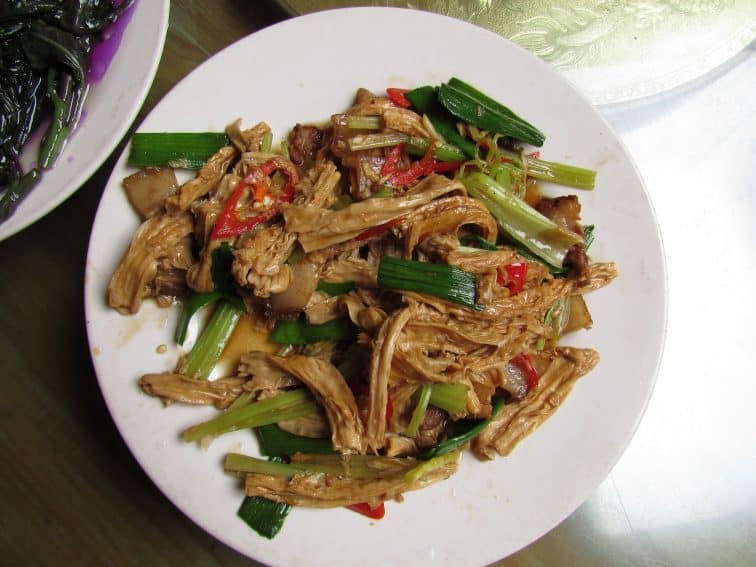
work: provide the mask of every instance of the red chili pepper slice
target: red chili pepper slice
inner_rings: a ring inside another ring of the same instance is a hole
[[[267,194],[267,188],[262,180],[262,176],[268,176],[278,169],[275,163],[271,160],[264,163],[240,181],[227,201],[217,220],[211,235],[211,239],[235,237],[278,214],[281,207],[277,204],[270,210],[256,216],[242,219],[237,216],[236,207],[246,188],[252,185],[255,187],[254,199],[261,202]],[[275,198],[281,202],[292,202],[294,194],[294,186],[297,182],[296,173],[286,170],[282,170],[287,175],[288,181],[281,194]]]
[[[386,421],[390,420],[392,417],[394,412],[392,400],[390,396],[388,396],[385,417]]]
[[[411,103],[405,96],[407,89],[393,88],[387,88],[386,91],[388,98],[396,105],[404,108],[408,108],[412,106]]]
[[[383,177],[393,175],[398,171],[397,165],[405,149],[406,143],[400,143],[390,151],[381,169],[380,175]]]
[[[372,237],[377,236],[387,231],[401,222],[402,217],[400,217],[384,223],[370,228],[361,233],[354,238],[358,241],[366,240]]]
[[[432,142],[429,146],[421,160],[414,162],[405,170],[398,170],[388,178],[387,183],[390,185],[407,185],[413,182],[423,175],[427,175],[431,173],[434,162],[434,154],[436,142]]]
[[[527,276],[527,262],[516,262],[505,266],[504,267],[507,275],[506,280],[500,270],[497,273],[497,284],[507,287],[512,295],[519,293],[523,289]]]
[[[455,171],[459,169],[465,163],[461,161],[456,161],[454,162],[438,162],[433,164],[432,171],[436,173],[441,173]]]
[[[438,142],[434,140],[429,145],[423,157],[420,162],[423,171],[423,175],[428,175],[433,172],[433,168],[436,163],[434,156],[435,154],[435,149],[438,145]]]
[[[512,359],[511,362],[521,368],[526,375],[528,388],[530,390],[534,389],[538,387],[539,377],[531,358],[527,353],[521,353]]]
[[[398,171],[389,177],[387,184],[395,186],[400,185],[407,185],[411,183],[421,176],[424,170],[423,167],[419,161],[412,163],[407,169]]]
[[[351,505],[344,506],[348,509],[366,516],[373,519],[382,519],[385,514],[385,508],[384,503],[379,504],[376,508],[372,508],[366,503],[360,503]]]
[[[540,157],[540,151],[535,151],[529,154],[528,153],[528,157],[536,159],[539,159]]]

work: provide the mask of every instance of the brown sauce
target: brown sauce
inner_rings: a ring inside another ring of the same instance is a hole
[[[222,354],[218,364],[220,371],[220,376],[234,375],[241,356],[253,350],[271,353],[277,352],[281,345],[275,344],[268,341],[269,330],[263,317],[255,314],[246,314],[241,317]]]

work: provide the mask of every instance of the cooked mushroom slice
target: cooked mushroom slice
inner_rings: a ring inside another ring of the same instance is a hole
[[[125,191],[131,204],[143,219],[150,217],[160,211],[166,198],[178,192],[178,183],[173,169],[166,167],[146,167],[127,177],[123,181]]]

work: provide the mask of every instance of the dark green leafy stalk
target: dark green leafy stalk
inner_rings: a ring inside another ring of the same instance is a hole
[[[169,166],[175,168],[194,169],[200,169],[208,159],[222,147],[229,144],[228,137],[224,133],[212,132],[195,133],[191,132],[172,132],[156,133],[135,133],[132,139],[128,161],[129,165],[138,167],[151,166]]]
[[[48,95],[53,105],[53,114],[50,126],[41,143],[40,152],[40,164],[42,168],[47,169],[53,165],[62,149],[64,144],[70,133],[70,128],[67,124],[66,119],[67,110],[65,101],[59,97],[56,90],[57,84],[57,75],[54,69],[50,69],[48,73],[47,85]]]
[[[330,439],[316,439],[295,435],[284,430],[274,424],[270,424],[257,428],[260,440],[260,447],[262,454],[271,457],[278,457],[289,456],[297,453],[320,454],[330,454],[335,453]]]
[[[331,296],[341,295],[353,290],[356,288],[356,283],[351,281],[341,282],[327,282],[319,281],[316,288],[317,291],[321,291]]]
[[[300,345],[324,341],[349,341],[354,339],[356,335],[356,328],[348,318],[334,320],[318,325],[310,325],[300,319],[292,321],[278,320],[269,338],[270,342],[276,343]]]
[[[477,281],[475,275],[448,264],[436,264],[402,259],[384,255],[380,260],[378,274],[378,283],[381,288],[411,291],[429,294],[477,309],[482,308],[475,301]]]
[[[37,0],[33,2],[11,2],[9,1],[0,3],[0,23],[5,23],[6,21],[24,17],[35,16],[39,16],[53,12],[59,7],[60,0]]]
[[[12,213],[17,205],[24,199],[38,182],[40,178],[40,172],[36,169],[32,169],[22,177],[14,180],[0,200],[0,221],[7,219]]]
[[[456,127],[457,120],[438,102],[438,88],[430,86],[424,86],[405,93],[405,97],[411,102],[414,108],[422,114],[426,115],[437,132],[449,143],[457,147],[470,159],[476,156],[476,147],[475,143],[459,134]]]
[[[425,459],[431,459],[453,451],[474,438],[484,429],[499,412],[504,407],[505,403],[504,399],[499,399],[494,402],[491,417],[484,420],[462,420],[458,422],[454,422],[456,432],[446,440],[421,454],[418,458]]]
[[[458,79],[452,78],[449,82],[441,85],[438,92],[438,99],[448,111],[463,121],[485,130],[514,138],[539,147],[544,143],[545,137],[543,133],[508,108],[469,85]]]
[[[88,52],[88,46],[84,43],[84,39],[60,29],[41,20],[37,20],[31,24],[29,31],[22,39],[23,49],[31,64],[36,70],[46,70],[58,65],[68,69],[79,85],[83,85],[86,67],[86,59]]]

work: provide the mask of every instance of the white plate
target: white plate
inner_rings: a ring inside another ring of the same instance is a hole
[[[53,169],[44,172],[40,181],[9,219],[0,224],[0,241],[18,232],[51,211],[77,190],[101,165],[120,141],[133,121],[145,98],[155,75],[163,48],[168,24],[169,0],[139,0],[123,15],[130,20],[123,31],[120,44],[103,77],[92,82],[78,126],[67,142]],[[21,161],[26,171],[36,163],[38,145],[42,135],[37,131],[24,149]]]
[[[361,8],[319,13],[286,21],[241,40],[209,60],[180,83],[143,122],[140,131],[219,130],[239,116],[249,125],[265,119],[281,137],[297,122],[319,121],[348,107],[357,86],[380,92],[387,86],[404,87],[441,82],[458,75],[501,100],[532,121],[548,135],[542,156],[599,169],[597,190],[581,193],[585,221],[597,224],[598,239],[592,252],[595,259],[616,260],[622,277],[588,298],[595,320],[594,330],[575,336],[574,343],[598,348],[603,358],[597,369],[581,380],[557,414],[519,445],[512,456],[483,464],[465,455],[457,475],[428,489],[407,494],[404,504],[388,503],[386,518],[375,523],[344,509],[322,510],[295,509],[273,542],[259,537],[234,515],[243,497],[238,483],[221,472],[221,459],[230,449],[256,454],[256,442],[248,431],[221,437],[206,451],[179,441],[179,431],[216,413],[212,408],[162,407],[159,401],[140,393],[136,380],[144,373],[172,369],[178,352],[174,347],[158,355],[157,346],[170,343],[178,309],[161,310],[149,301],[136,317],[125,317],[106,307],[105,296],[108,281],[139,223],[122,192],[120,181],[129,171],[122,156],[104,193],[93,228],[86,271],[85,301],[88,333],[96,371],[106,401],[117,426],[142,467],[170,500],[207,531],[241,552],[269,564],[331,565],[344,563],[382,565],[433,563],[447,565],[490,563],[519,549],[553,528],[586,499],[610,471],[631,438],[649,399],[661,354],[666,318],[666,273],[658,228],[648,195],[624,147],[593,108],[544,62],[494,33],[444,16],[395,9]]]

